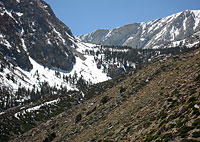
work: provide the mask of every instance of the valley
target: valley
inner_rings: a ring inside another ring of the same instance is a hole
[[[162,18],[146,22],[131,24],[112,29],[98,29],[94,32],[78,36],[74,36],[68,26],[58,19],[49,5],[44,0],[0,0],[0,141],[5,142],[9,141],[14,142],[51,142],[130,142],[136,141],[141,142],[148,142],[152,141],[161,142],[175,141],[182,142],[196,142],[200,141],[200,66],[200,10],[187,10]]]

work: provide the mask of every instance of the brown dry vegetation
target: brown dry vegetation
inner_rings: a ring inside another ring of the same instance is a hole
[[[170,141],[193,142],[200,141],[200,69],[200,49],[183,55],[170,57],[163,59],[159,59],[150,63],[137,72],[133,71],[128,73],[124,76],[125,80],[119,83],[113,87],[105,91],[83,103],[72,108],[44,123],[24,134],[15,138],[13,142],[25,141],[46,142],[50,141],[59,142],[63,141],[68,142],[123,142],[164,141]]]

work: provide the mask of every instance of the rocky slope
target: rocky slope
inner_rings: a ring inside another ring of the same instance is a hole
[[[1,4],[0,18],[1,24],[0,28],[1,46],[1,53],[5,56],[7,56],[20,67],[26,70],[30,70],[33,68],[30,61],[28,57],[30,56],[37,62],[41,64],[50,68],[56,67],[67,71],[71,70],[75,61],[74,57],[72,53],[69,48],[72,44],[68,37],[72,36],[70,29],[57,19],[48,4],[40,0],[23,1],[17,0],[2,0],[0,4]]]
[[[85,56],[74,49],[79,47],[69,28],[58,19],[56,17],[49,5],[42,0],[32,0],[28,1],[20,0],[2,0],[0,3],[0,46],[1,80],[0,85],[8,87],[15,90],[20,86],[32,89],[33,85],[38,86],[43,82],[48,82],[52,86],[60,85],[62,84],[71,88],[77,88],[68,84],[61,79],[61,77],[71,75],[72,78],[77,73],[77,79],[83,76],[83,78],[89,82],[95,83],[109,79],[104,73],[95,66],[94,59],[90,56]],[[104,76],[100,78],[93,73],[95,72]],[[88,48],[88,46],[82,44],[81,48]],[[88,61],[91,65],[89,68]],[[77,70],[77,66],[79,66],[79,70]],[[11,77],[13,81],[9,81]],[[81,69],[82,74],[79,73]]]
[[[173,41],[181,40],[196,32],[200,30],[200,11],[198,10],[187,10],[167,17],[154,20],[147,22],[139,23],[135,23],[116,28],[110,30],[104,29],[99,29],[91,33],[83,35],[78,36],[78,38],[85,42],[93,43],[97,44],[106,45],[118,45],[129,46],[135,48],[158,48],[160,45]]]
[[[157,59],[145,66],[140,70],[132,71],[114,81],[116,84],[98,92],[98,85],[84,91],[85,95],[90,92],[94,92],[92,98],[87,101],[67,110],[56,117],[44,123],[24,134],[16,137],[13,141],[33,141],[38,142],[42,141],[46,142],[50,141],[85,142],[102,141],[106,142],[121,141],[165,141],[196,142],[200,140],[200,104],[199,100],[200,94],[200,49],[196,50],[179,56],[176,55]],[[109,82],[105,82],[105,86],[109,86]]]

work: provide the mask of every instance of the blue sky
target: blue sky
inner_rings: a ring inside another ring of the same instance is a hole
[[[144,22],[168,16],[175,13],[189,9],[194,10],[200,10],[200,0],[45,0],[51,7],[58,18],[66,24],[71,29],[73,34],[78,35],[88,33],[98,29],[104,28],[109,29],[121,26],[132,23],[139,22]]]

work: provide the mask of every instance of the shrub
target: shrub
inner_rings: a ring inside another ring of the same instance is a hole
[[[200,131],[196,131],[198,132],[194,132],[192,136],[194,138],[199,138],[200,136]]]
[[[200,75],[198,75],[195,79],[195,81],[200,82]]]
[[[120,87],[120,93],[122,93],[126,91],[126,89],[122,87]]]
[[[169,114],[163,112],[160,114],[160,118],[163,119],[167,117],[168,115]]]
[[[158,138],[160,136],[157,134],[155,135],[149,134],[145,140],[145,142],[150,142]]]
[[[104,104],[108,102],[109,98],[108,96],[104,96],[101,100],[101,103]]]
[[[79,113],[75,118],[75,123],[79,123],[77,122],[81,121],[82,117],[81,113],[80,115]]]
[[[183,122],[181,121],[179,121],[176,126],[176,128],[181,128],[179,127],[183,126]]]
[[[197,98],[195,96],[194,96],[190,97],[190,99],[188,100],[188,104],[189,103],[197,101]]]
[[[199,129],[200,129],[200,118],[199,118],[195,120],[192,125],[193,126]]]
[[[172,133],[167,133],[161,138],[165,141],[163,142],[168,142],[171,138],[172,140]]]
[[[54,132],[50,134],[49,137],[50,141],[52,141],[55,137],[56,139],[56,133]]]
[[[179,134],[181,137],[185,137],[189,134],[186,134],[191,130],[195,128],[191,126],[185,126],[179,129]]]

